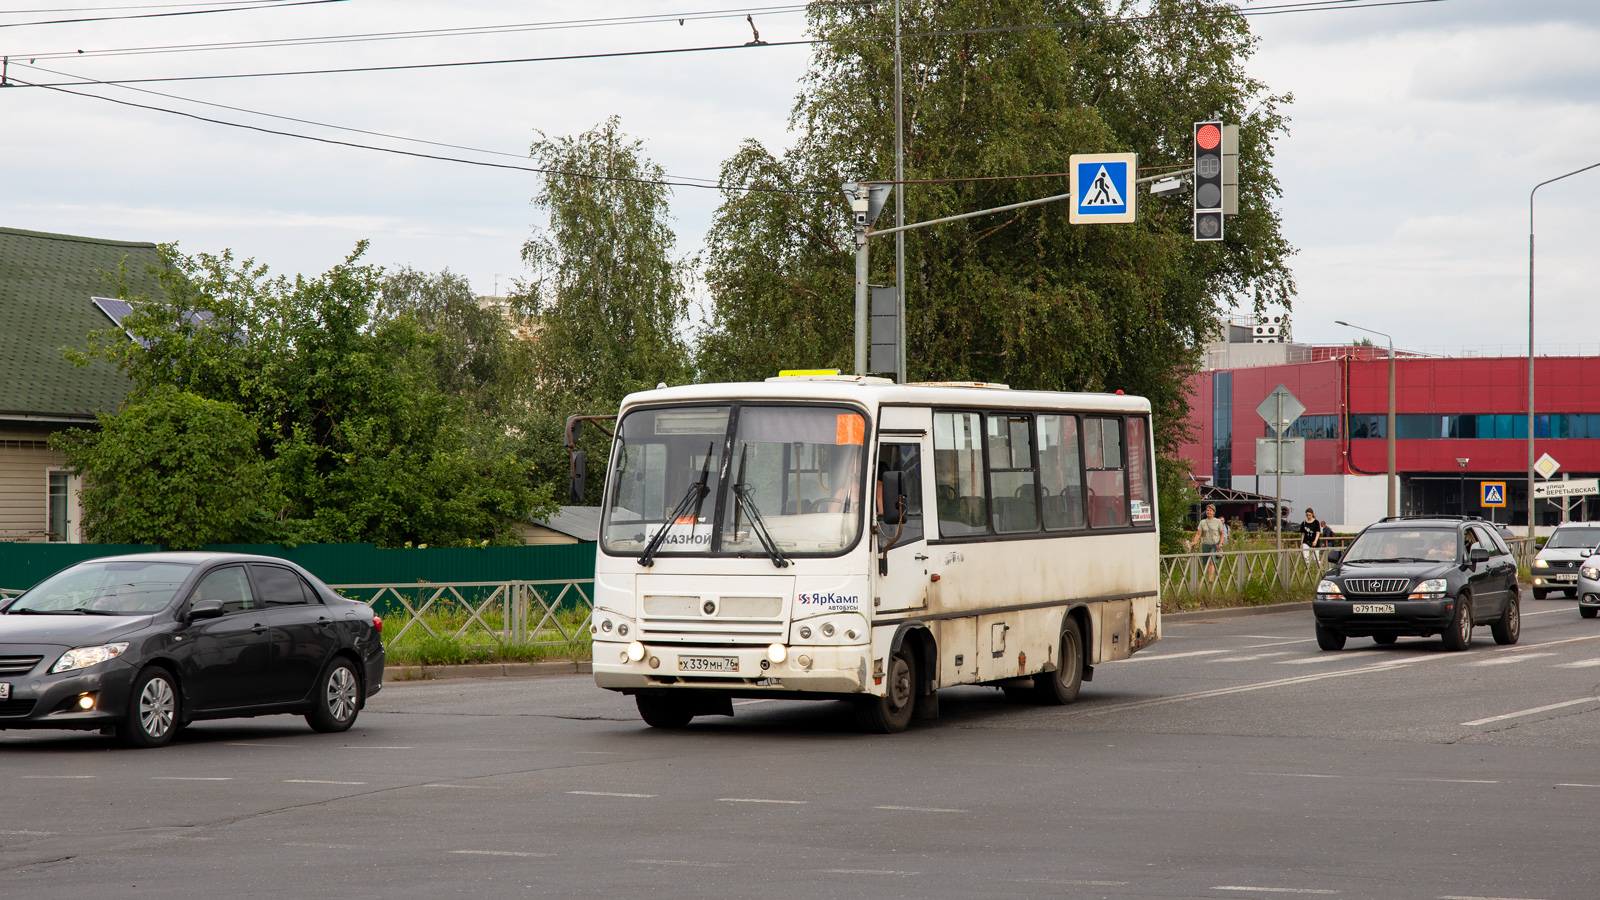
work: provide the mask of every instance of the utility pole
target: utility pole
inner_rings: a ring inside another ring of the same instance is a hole
[[[894,71],[895,99],[895,181],[899,190],[895,191],[895,228],[904,228],[904,218],[903,119],[901,50],[901,1],[895,0]],[[907,378],[907,350],[905,328],[906,308],[905,245],[903,231],[895,234],[896,254],[895,258],[897,321],[897,361],[896,382],[903,384]]]

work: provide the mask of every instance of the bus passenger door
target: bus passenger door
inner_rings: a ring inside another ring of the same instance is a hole
[[[872,609],[877,614],[921,610],[927,607],[929,575],[927,546],[923,520],[922,485],[922,462],[926,437],[886,437],[880,445],[875,478],[876,511],[874,553],[877,569]],[[891,471],[901,472],[906,513],[903,525],[883,509],[883,474]]]

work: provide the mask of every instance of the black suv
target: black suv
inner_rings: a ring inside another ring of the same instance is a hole
[[[1371,636],[1378,644],[1392,644],[1401,635],[1423,636],[1442,635],[1446,649],[1459,651],[1469,647],[1473,626],[1488,624],[1498,644],[1515,644],[1521,632],[1516,560],[1491,524],[1472,517],[1389,517],[1364,529],[1345,552],[1329,552],[1330,569],[1319,583],[1313,607],[1317,642],[1323,650],[1342,650],[1348,636]]]

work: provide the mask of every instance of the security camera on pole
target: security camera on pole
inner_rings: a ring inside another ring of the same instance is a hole
[[[856,248],[854,374],[865,375],[867,366],[868,280],[869,257],[868,244],[868,231],[881,212],[890,194],[892,185],[884,183],[845,182],[841,188],[851,204]]]

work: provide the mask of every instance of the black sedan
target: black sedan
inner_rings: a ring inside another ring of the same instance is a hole
[[[178,730],[194,720],[281,714],[304,715],[313,730],[336,733],[350,728],[368,696],[380,690],[384,661],[380,621],[366,605],[340,597],[306,570],[278,558],[207,552],[169,552],[101,558],[74,565],[41,582],[0,610],[0,730],[31,728],[101,730],[134,747],[166,745]]]

